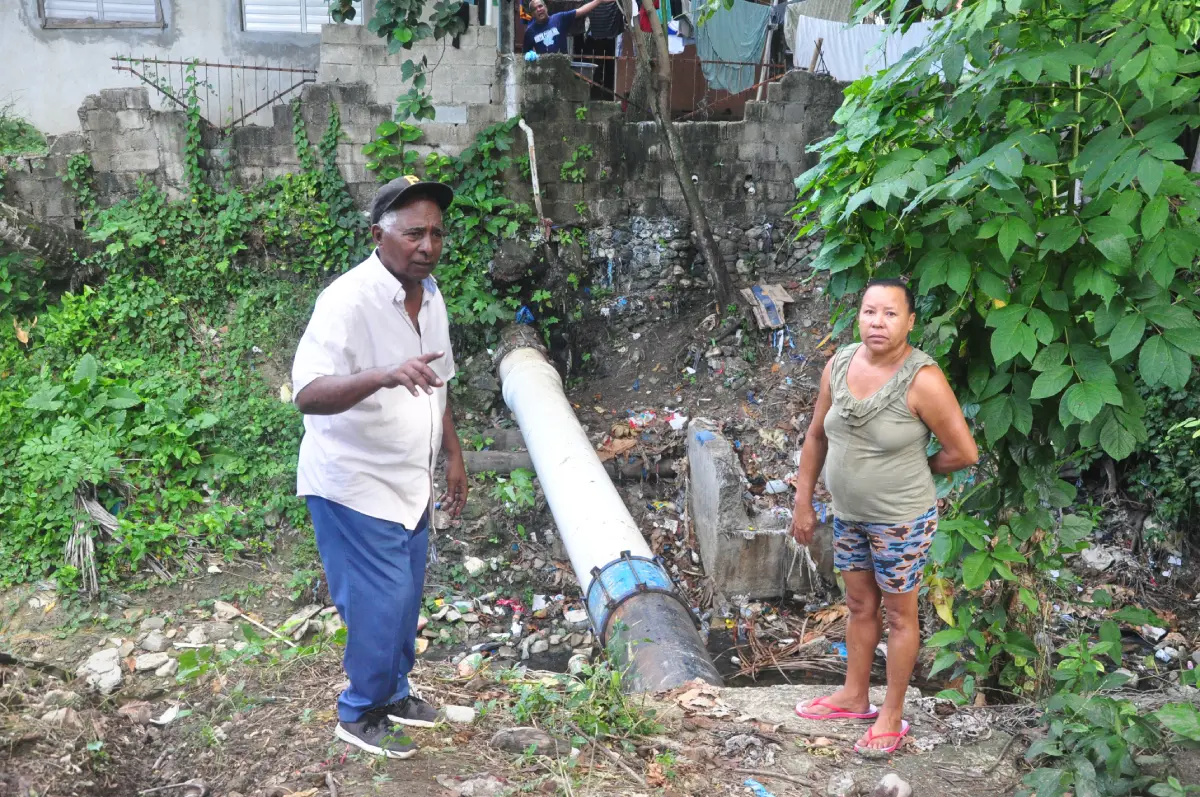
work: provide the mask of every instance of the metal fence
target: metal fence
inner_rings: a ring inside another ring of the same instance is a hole
[[[131,74],[157,91],[164,105],[186,109],[189,66],[194,70],[197,97],[202,117],[212,126],[223,132],[250,123],[271,124],[270,108],[301,89],[304,84],[317,81],[317,70],[251,64],[217,63],[198,60],[171,60],[130,56],[113,56],[114,70]]]
[[[786,64],[753,62],[705,60],[690,52],[672,56],[672,114],[677,121],[735,121],[744,118],[744,106],[747,101],[765,98],[767,85],[781,79],[789,68]],[[637,58],[631,55],[612,56],[577,54],[572,56],[576,77],[592,86],[592,99],[619,100],[628,103],[637,67]],[[748,84],[742,91],[733,92],[713,87],[704,75],[707,68],[733,68],[741,71],[739,83]],[[608,64],[612,64],[612,77],[607,82],[604,78]],[[591,69],[583,64],[594,65]]]

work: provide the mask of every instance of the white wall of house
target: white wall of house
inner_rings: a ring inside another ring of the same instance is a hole
[[[142,85],[134,75],[114,70],[111,58],[118,55],[181,60],[194,58],[215,62],[316,69],[320,59],[320,33],[250,32],[243,30],[242,0],[160,0],[163,25],[157,28],[109,28],[89,27],[65,29],[44,27],[39,12],[39,0],[0,0],[0,106],[9,105],[45,133],[58,134],[80,130],[78,110],[85,97],[102,89]],[[240,98],[223,91],[227,106],[254,102],[250,97]],[[161,108],[161,100],[151,88],[152,101]],[[228,90],[237,95],[237,87]]]

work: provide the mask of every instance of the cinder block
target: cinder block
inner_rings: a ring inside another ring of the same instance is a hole
[[[115,89],[102,89],[100,92],[100,108],[114,111],[127,109],[127,90],[122,88]]]
[[[111,162],[111,169],[115,172],[152,172],[158,170],[162,164],[156,149],[133,149],[114,153]]]
[[[340,64],[323,64],[318,71],[318,80],[323,83],[330,83],[339,82],[343,83],[366,82],[371,83],[375,82],[375,69],[371,67],[356,66]]]
[[[452,90],[452,103],[463,105],[478,104],[487,104],[491,102],[491,86],[486,84],[454,83]]]
[[[82,126],[85,132],[108,132],[118,130],[119,125],[117,115],[115,111],[108,109],[88,110]]]
[[[376,35],[367,29],[366,25],[329,24],[321,26],[321,43],[322,49],[328,44],[350,44],[369,43],[371,39],[379,39]]]

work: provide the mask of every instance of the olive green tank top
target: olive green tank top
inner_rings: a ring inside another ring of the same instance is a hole
[[[834,356],[830,379],[832,405],[823,422],[829,445],[825,470],[825,484],[832,496],[834,514],[844,520],[873,523],[906,523],[926,513],[936,503],[936,491],[926,452],[931,435],[927,426],[911,412],[907,404],[908,390],[919,369],[937,363],[928,355],[915,348],[895,374],[874,394],[860,401],[851,394],[847,379],[850,362],[861,345],[857,343],[843,347]]]

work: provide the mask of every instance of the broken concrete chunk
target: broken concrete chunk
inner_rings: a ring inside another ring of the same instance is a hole
[[[466,570],[471,577],[477,577],[487,569],[487,564],[482,560],[476,557],[469,557],[464,560],[463,565]]]
[[[167,653],[163,652],[161,653],[148,653],[137,656],[135,659],[134,669],[138,672],[142,672],[156,670],[166,664],[171,659]]]

